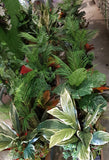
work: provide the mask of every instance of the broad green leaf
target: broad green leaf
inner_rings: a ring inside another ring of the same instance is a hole
[[[96,109],[98,106],[99,105],[101,104],[100,108],[100,112],[102,112],[105,108],[107,105],[107,101],[100,95],[96,94],[92,94],[90,95],[84,96],[81,100],[77,101],[79,102],[80,109],[81,108],[86,112],[93,113]]]
[[[31,35],[25,32],[21,32],[23,33],[20,33],[20,37],[25,38],[25,39],[30,41],[33,42],[37,42],[37,39]]]
[[[77,86],[78,87],[85,79],[87,75],[87,72],[85,68],[80,68],[78,69],[72,73],[69,77],[68,81],[71,86]]]
[[[77,113],[76,112],[75,114],[76,110],[74,106],[73,102],[68,91],[65,89],[64,88],[64,92],[63,92],[60,97],[60,101],[63,111],[68,114],[74,117],[73,118],[74,120],[76,115],[77,117]]]
[[[12,141],[12,139],[4,135],[1,135],[0,133],[0,151],[4,150],[4,149],[8,148],[9,145]]]
[[[83,131],[78,131],[77,133],[78,137],[82,140],[81,141],[86,148],[88,148],[88,146],[89,146],[92,139],[92,135],[89,131],[88,133]]]
[[[57,144],[59,145],[60,145],[60,146],[69,144],[78,142],[80,140],[75,136],[74,136],[69,139],[65,141],[63,141]]]
[[[20,133],[20,126],[19,117],[16,109],[14,105],[12,103],[11,107],[10,116],[11,114],[12,125],[15,130],[19,135]]]
[[[37,128],[38,132],[41,132],[41,130],[48,129],[55,131],[67,128],[69,128],[71,127],[63,123],[56,119],[52,119],[50,120],[46,120],[38,125]]]
[[[99,87],[105,84],[106,83],[106,79],[105,75],[97,71],[88,71],[87,75],[87,79],[86,77],[85,81],[84,81],[80,84],[81,85],[75,88],[77,89],[72,89],[72,92],[71,93],[73,98],[76,99],[81,99],[79,98],[86,95],[90,95],[93,90],[93,88]]]
[[[0,123],[0,134],[4,135],[12,139],[15,139],[17,137],[17,133],[13,130],[12,131],[11,127],[4,122]]]
[[[98,131],[93,133],[93,137],[91,143],[93,145],[103,145],[109,142],[109,133],[107,132],[102,131]]]
[[[47,112],[57,118],[63,122],[67,125],[69,125],[73,127],[73,128],[77,128],[77,125],[75,120],[73,116],[71,117],[68,113],[61,111],[57,108],[54,108],[52,109]]]
[[[105,74],[101,73],[98,71],[89,71],[87,75],[88,75],[88,79],[93,83],[93,88],[100,87],[106,83],[106,78]]]
[[[41,131],[43,136],[46,140],[50,141],[51,136],[55,134],[56,130],[44,129],[42,130]]]
[[[79,98],[86,95],[90,95],[93,90],[93,83],[87,79],[80,85],[80,86],[75,89],[72,89],[72,93],[71,91],[72,95],[72,97],[75,99],[81,99]]]
[[[78,155],[78,159],[81,160],[90,160],[90,146],[87,147],[84,145],[83,144],[81,141],[78,145],[79,154]]]
[[[31,159],[29,158],[34,159],[35,157],[35,149],[34,145],[30,144],[27,144],[29,145],[25,148],[24,153],[24,159]]]
[[[78,125],[79,127],[79,123],[77,119],[77,111],[76,110],[74,101],[72,101],[72,100],[69,93],[65,88],[64,91],[61,95],[60,97],[60,101],[62,108],[65,113],[69,115],[69,118],[70,116],[73,122],[73,124],[74,122],[76,127]]]
[[[65,141],[69,139],[75,134],[76,130],[69,128],[65,129],[63,129],[57,132],[52,136],[51,135],[50,142],[50,148],[60,143],[61,142]]]
[[[84,124],[85,128],[89,127],[90,124],[94,123],[95,124],[97,120],[97,119],[100,117],[96,115],[99,113],[100,107],[102,105],[98,105],[98,106],[92,116],[91,114],[89,117],[88,116]]]

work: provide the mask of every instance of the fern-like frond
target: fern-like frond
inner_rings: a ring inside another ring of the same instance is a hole
[[[60,68],[56,70],[56,74],[58,74],[66,78],[68,78],[68,77],[72,72],[72,71],[67,64],[63,62],[60,58],[54,55],[53,57],[55,58],[56,62],[56,63],[60,65]]]
[[[67,58],[69,66],[73,72],[74,71],[77,69],[81,68],[85,68],[88,63],[89,63],[89,59],[88,59],[87,55],[86,55],[84,50],[74,51],[74,52],[71,50],[69,50],[67,54]]]

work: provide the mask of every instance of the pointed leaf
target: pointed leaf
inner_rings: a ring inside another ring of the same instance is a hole
[[[107,132],[102,131],[98,131],[93,133],[93,138],[91,142],[92,145],[103,145],[109,142],[109,133]]]
[[[81,160],[90,160],[90,146],[86,147],[87,146],[83,145],[83,143],[79,143],[78,147],[79,149],[78,159]]]
[[[20,133],[20,126],[19,117],[16,109],[14,105],[11,105],[11,109],[10,113],[12,122],[12,125],[15,130],[19,135]]]
[[[63,123],[56,119],[51,119],[53,120],[46,120],[38,125],[37,128],[38,132],[41,132],[42,130],[49,129],[54,131],[57,130],[55,131],[59,130],[58,131],[62,129],[69,128],[71,127]]]
[[[82,143],[83,143],[83,146],[84,144],[86,148],[88,148],[91,142],[92,138],[92,133],[88,132],[89,133],[82,131],[78,131],[77,134],[79,138],[80,138]]]
[[[12,139],[15,139],[17,137],[17,133],[13,130],[12,131],[11,127],[4,122],[0,123],[0,134],[4,135]]]
[[[25,32],[21,32],[23,33],[20,33],[20,37],[24,38],[29,41],[33,42],[37,42],[37,39],[31,35]]]
[[[65,145],[78,142],[80,140],[75,136],[74,136],[69,139],[65,141],[63,141],[57,144],[60,145],[58,146]]]
[[[76,130],[69,128],[65,129],[63,129],[57,132],[52,136],[51,135],[50,142],[50,148],[60,143],[61,142],[65,141],[69,139],[75,134]]]
[[[56,130],[44,129],[42,130],[41,130],[44,138],[49,141],[50,141],[51,136],[55,134]]]
[[[59,119],[67,125],[69,125],[73,127],[73,128],[77,128],[77,124],[76,123],[74,118],[73,120],[73,116],[72,118],[68,113],[61,111],[57,108],[52,108],[54,109],[49,110],[48,113],[54,116]]]
[[[102,104],[100,108],[100,112],[103,112],[101,111],[105,110],[105,108],[107,105],[107,101],[100,95],[94,93],[94,94],[89,95],[85,96],[80,100],[79,101],[79,106],[86,112],[93,113],[96,109],[98,106],[98,105]]]
[[[90,160],[94,160],[93,153],[91,151],[90,156]],[[96,158],[96,157],[95,156],[95,158]]]
[[[65,89],[63,93],[62,95],[61,93],[60,100],[60,101],[63,111],[68,114],[72,116],[72,117],[76,122],[75,118],[77,115],[76,110],[73,103],[71,98],[69,92]]]
[[[29,145],[25,148],[24,153],[24,159],[30,159],[30,158],[34,159],[35,157],[35,149],[34,145],[30,144],[27,144]]]
[[[98,105],[98,106],[93,114],[94,115],[92,115],[86,120],[85,124],[85,128],[89,127],[90,124],[94,123],[95,124],[97,120],[97,115],[99,112],[100,108],[102,104]],[[99,116],[98,117],[99,119]]]
[[[8,148],[9,145],[12,141],[12,139],[8,137],[7,137],[4,135],[0,135],[0,151],[4,150],[4,149]]]
[[[106,78],[105,74],[101,73],[98,71],[89,71],[88,73],[88,77],[90,80],[90,82],[91,80],[93,84],[93,88],[100,87],[106,83]]]
[[[28,138],[30,140],[31,140],[36,137],[36,136],[38,133],[37,128],[33,130],[30,134]]]

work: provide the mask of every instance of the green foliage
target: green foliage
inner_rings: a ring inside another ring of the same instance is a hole
[[[74,144],[70,144],[63,146],[64,151],[63,152],[63,156],[65,159],[66,160],[72,156],[74,160],[78,159],[77,158],[77,153],[78,155],[77,151],[76,147],[77,149],[77,145],[75,142]]]
[[[24,151],[24,159],[31,159],[29,158],[35,159],[35,149],[34,145],[30,143],[29,145],[28,143],[28,145]]]
[[[97,131],[99,132],[94,132],[93,134],[93,138],[91,142],[92,145],[103,145],[109,142],[109,133],[102,131]]]
[[[10,112],[13,129],[14,128],[19,135],[20,133],[20,123],[18,114],[16,109],[14,105],[12,105],[11,108]]]
[[[45,133],[46,135],[46,137],[48,133],[52,131],[52,132],[50,139],[50,147],[52,147],[55,145],[68,145],[71,141],[72,138],[73,140],[71,144],[73,147],[73,145],[77,146],[75,148],[77,149],[73,149],[74,153],[74,157],[73,154],[73,152],[71,156],[75,158],[79,158],[81,160],[86,160],[86,159],[90,160],[90,156],[92,156],[91,149],[91,144],[95,145],[99,145],[107,143],[109,140],[108,141],[108,136],[103,139],[101,135],[102,134],[102,131],[96,131],[93,133],[91,133],[91,130],[90,125],[94,125],[98,119],[99,118],[98,113],[100,109],[101,105],[98,105],[95,111],[92,115],[87,114],[86,118],[81,119],[80,118],[78,122],[77,112],[76,108],[73,106],[74,102],[72,102],[71,98],[67,90],[64,90],[63,94],[61,96],[61,101],[62,112],[60,109],[56,108],[50,110],[47,112],[56,117],[60,120],[60,122],[66,125],[68,125],[69,128],[63,128],[61,129],[56,126],[54,127],[53,122],[53,120],[49,120],[49,122],[50,126],[46,128],[47,121],[44,122],[39,124],[38,129],[39,127],[39,132],[40,130],[45,137]],[[69,118],[72,114],[72,119],[69,124]],[[71,155],[66,155],[65,153],[65,157],[69,157]],[[44,133],[45,128],[48,132]],[[109,134],[106,132],[103,132],[104,135],[104,133],[107,135]],[[65,113],[69,115],[69,117],[66,116]],[[56,128],[58,129],[54,132],[54,128],[56,129]],[[76,127],[75,129],[75,125],[79,127]],[[84,125],[83,123],[84,120]],[[53,131],[54,133],[53,135]],[[101,134],[99,134],[100,132]]]
[[[87,75],[87,70],[86,72],[85,68],[81,68],[79,69],[78,69],[72,73],[69,77],[69,84],[72,86],[77,86],[77,87],[85,80]],[[81,76],[80,77],[80,75],[81,75]]]
[[[97,71],[92,71],[94,72],[90,71],[88,72],[87,73],[87,77],[80,86],[75,89],[73,89],[71,90],[72,96],[74,99],[81,99],[79,98],[86,95],[90,95],[92,93],[93,89],[94,88],[99,87],[105,84],[106,80],[106,79],[105,75]]]
[[[18,1],[19,0],[15,0],[14,3],[12,0],[8,0],[4,2],[5,6],[10,17],[12,26],[11,29],[6,31],[7,30],[4,30],[1,26],[0,29],[1,36],[0,41],[5,41],[7,44],[10,50],[15,53],[16,57],[22,57],[23,53],[21,52],[22,42],[18,35],[19,34],[18,29],[18,23],[17,14],[18,14],[20,9],[20,5]]]
[[[87,56],[85,52],[84,51],[84,50],[73,51],[70,49],[67,54],[67,60],[70,67],[72,71],[76,71],[74,70],[81,68],[85,68],[89,63],[89,56]],[[92,60],[91,61],[92,63]]]
[[[8,148],[12,140],[10,137],[7,137],[3,135],[0,135],[0,151],[1,151]]]
[[[11,109],[11,117],[13,129],[12,129],[4,123],[0,125],[0,139],[3,139],[0,144],[1,150],[8,147],[10,143],[14,151],[16,152],[16,147],[18,152],[14,154],[14,159],[20,158],[31,159],[41,159],[40,154],[43,158],[47,154],[48,148],[47,142],[50,141],[50,148],[56,145],[63,146],[70,151],[68,155],[65,152],[64,156],[66,159],[71,156],[74,159],[87,160],[93,159],[92,148],[95,145],[101,145],[107,143],[109,140],[109,136],[107,132],[97,131],[96,125],[95,125],[106,105],[106,102],[101,95],[94,94],[94,88],[104,86],[106,78],[103,74],[90,68],[92,65],[93,53],[88,53],[86,46],[93,34],[92,32],[83,28],[85,25],[85,21],[83,17],[84,12],[80,12],[81,0],[65,0],[59,4],[57,8],[53,8],[47,1],[36,6],[33,12],[33,7],[31,4],[27,12],[20,8],[20,5],[18,1],[7,0],[4,5],[7,9],[7,14],[10,15],[12,27],[9,31],[0,27],[1,37],[0,39],[2,42],[0,46],[0,58],[1,62],[0,69],[0,74],[2,82],[8,81],[7,86],[10,94],[17,109],[12,104]],[[51,100],[55,101],[57,96],[60,92],[60,102],[61,106],[58,105],[50,110],[47,110],[52,106],[50,105]],[[57,87],[58,81],[56,76],[60,76],[62,84]],[[46,120],[50,114],[58,119],[52,119]],[[23,71],[22,67],[29,67],[29,72]],[[21,60],[23,55],[25,55],[25,61]],[[43,96],[48,96],[45,100]],[[46,103],[48,103],[48,108],[46,107]],[[48,92],[48,95],[44,94]]]
[[[101,112],[106,109],[104,108],[107,106],[107,102],[106,101],[102,96],[95,93],[93,93],[93,94],[85,96],[77,102],[79,102],[79,107],[85,111],[86,112],[88,112],[92,114],[96,109],[98,105],[102,104],[100,108],[101,109],[100,112]]]

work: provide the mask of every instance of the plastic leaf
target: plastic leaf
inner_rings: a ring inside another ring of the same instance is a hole
[[[93,133],[93,138],[91,142],[92,145],[103,145],[109,142],[109,133],[107,132],[102,131],[98,131]]]
[[[50,142],[50,148],[56,145],[61,142],[65,141],[69,139],[74,135],[76,131],[74,129],[68,128],[67,129],[63,129],[57,132],[52,136],[51,135]]]

